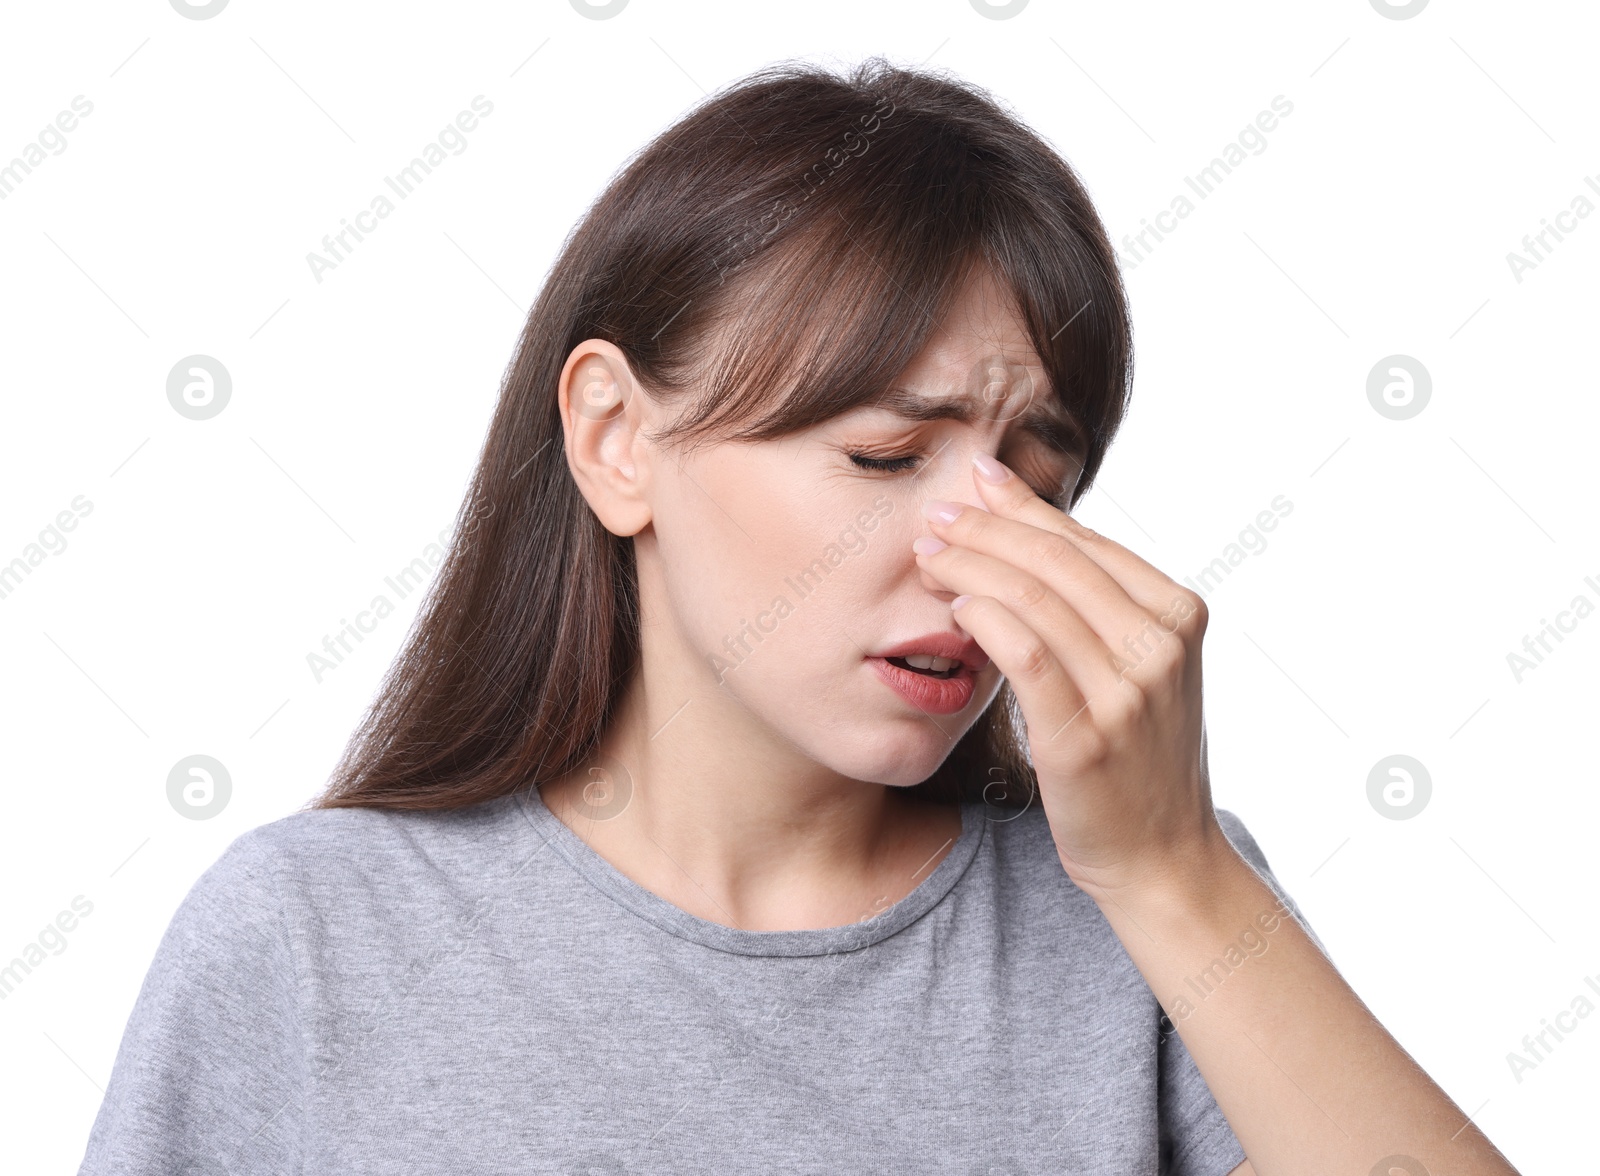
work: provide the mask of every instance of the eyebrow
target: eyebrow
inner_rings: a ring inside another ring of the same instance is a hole
[[[901,387],[891,387],[861,406],[882,409],[909,420],[919,421],[950,420],[967,423],[979,416],[979,406],[970,398],[931,398]],[[1053,397],[1045,401],[1035,401],[1018,420],[1019,424],[1047,444],[1066,453],[1073,453],[1084,447],[1084,433],[1074,418],[1062,408]]]

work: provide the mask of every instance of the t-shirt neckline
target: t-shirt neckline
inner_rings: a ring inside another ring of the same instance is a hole
[[[674,936],[719,951],[748,956],[805,956],[835,954],[873,945],[901,931],[934,908],[955,886],[976,856],[987,826],[982,804],[967,802],[960,804],[962,828],[954,844],[933,869],[910,893],[873,917],[851,924],[824,928],[763,931],[740,929],[703,919],[671,903],[629,878],[593,849],[549,809],[535,786],[517,790],[515,806],[562,859],[606,896],[645,921]]]

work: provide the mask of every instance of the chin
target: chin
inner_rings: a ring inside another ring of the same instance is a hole
[[[908,711],[900,699],[892,696],[890,705],[873,707],[878,698],[859,699],[851,708],[843,707],[832,721],[823,720],[822,729],[835,733],[824,746],[813,748],[814,757],[844,776],[894,787],[910,787],[928,780],[999,694],[1004,678],[990,667],[978,675],[972,700],[957,713],[930,714]],[[884,688],[874,681],[876,690]]]
[[[855,740],[831,742],[827,748],[818,750],[817,759],[836,772],[853,779],[894,787],[907,788],[922,783],[938,768],[953,748],[955,741],[924,720],[918,720],[921,732],[891,720],[884,723],[881,730],[864,732]],[[956,736],[960,733],[946,721],[940,725]]]

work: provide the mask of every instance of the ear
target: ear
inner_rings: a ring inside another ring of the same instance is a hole
[[[647,494],[649,465],[645,439],[639,434],[648,408],[621,350],[606,340],[590,339],[578,344],[568,356],[557,385],[567,463],[584,497],[607,530],[618,536],[635,535],[652,520]]]

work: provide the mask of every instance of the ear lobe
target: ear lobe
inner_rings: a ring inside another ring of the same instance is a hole
[[[595,514],[611,533],[621,536],[635,535],[651,521],[646,463],[638,461],[645,407],[624,355],[609,341],[590,339],[575,347],[563,368],[557,390],[569,467],[579,487]]]

